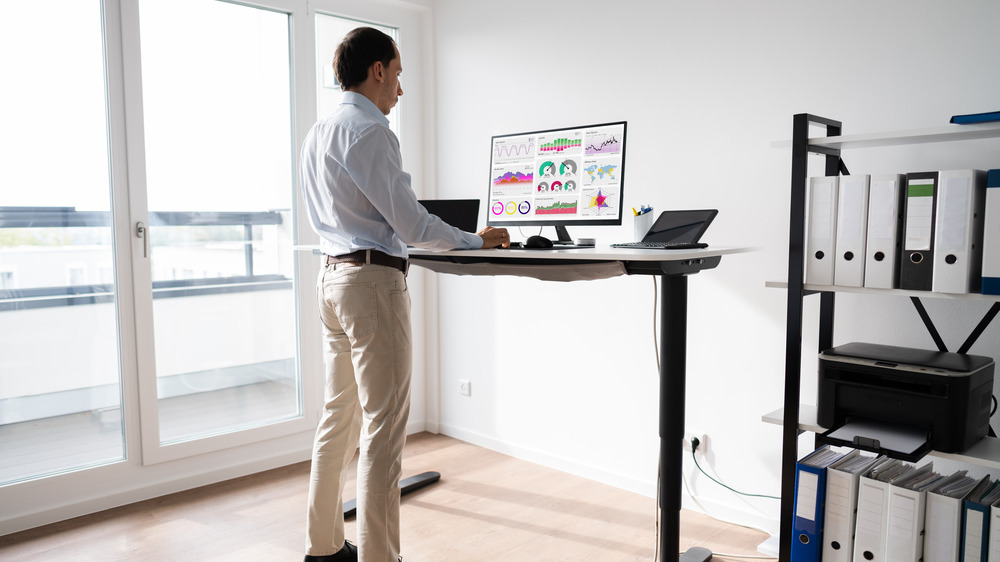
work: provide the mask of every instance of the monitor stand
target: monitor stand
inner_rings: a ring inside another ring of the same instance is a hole
[[[575,245],[574,240],[570,236],[565,226],[561,225],[554,226],[557,234],[557,240],[552,241],[554,245]]]

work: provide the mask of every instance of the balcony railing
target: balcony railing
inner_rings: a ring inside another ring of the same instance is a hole
[[[235,226],[242,227],[242,240],[229,242],[243,245],[243,271],[233,275],[187,279],[153,280],[152,285],[154,299],[281,289],[289,289],[293,286],[290,277],[280,274],[256,274],[254,262],[254,226],[280,226],[285,222],[288,211],[261,211],[257,212],[150,212],[149,219],[153,233],[157,227],[218,227]],[[104,303],[114,301],[113,284],[106,283],[18,288],[0,288],[0,312],[7,311]],[[111,212],[95,211],[78,211],[72,207],[0,207],[0,229],[50,229],[92,227],[111,227]],[[0,245],[0,257],[5,248]]]
[[[161,403],[161,438],[167,441],[184,438],[196,404],[211,403],[201,424],[219,432],[231,426],[217,425],[231,397],[262,396],[252,409],[235,401],[232,428],[249,422],[238,416],[245,410],[253,413],[252,420],[295,415],[298,409],[291,271],[290,210],[251,212],[150,212],[153,314],[164,313],[164,329],[157,332],[157,344],[168,350],[183,350],[183,360],[157,367],[157,393]],[[0,272],[11,271],[10,286],[0,285],[0,334],[24,336],[40,345],[0,358],[0,400],[0,448],[10,449],[14,440],[31,447],[31,429],[38,420],[75,420],[78,415],[120,420],[121,387],[113,362],[93,350],[114,350],[118,336],[113,321],[116,296],[112,270],[112,215],[108,212],[78,211],[71,207],[0,207]],[[227,318],[235,311],[253,310],[253,321],[234,321],[227,329],[217,330],[218,323],[196,321],[171,329],[171,310],[193,311],[192,302],[215,318]],[[66,270],[86,266],[88,275],[74,279]],[[65,338],[74,328],[86,331],[82,337]],[[218,350],[240,350],[236,355],[220,357]],[[0,483],[17,476],[5,475],[0,462]],[[93,358],[68,363],[58,357]],[[183,297],[219,297],[185,302]],[[268,345],[245,347],[243,343],[260,341]],[[17,379],[31,384],[3,385]],[[59,354],[47,354],[49,348],[61,350]]]

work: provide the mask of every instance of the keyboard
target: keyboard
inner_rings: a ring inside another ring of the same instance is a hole
[[[641,241],[639,242],[617,243],[611,245],[611,247],[620,248],[658,249],[699,249],[708,247],[708,243],[698,242],[665,242]]]

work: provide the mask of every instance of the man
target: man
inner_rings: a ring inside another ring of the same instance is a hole
[[[509,247],[508,231],[488,227],[474,235],[451,227],[426,212],[411,189],[410,176],[402,170],[398,140],[388,127],[387,115],[403,93],[398,80],[403,66],[393,39],[370,27],[350,31],[336,50],[333,66],[344,93],[343,102],[331,116],[316,123],[305,138],[300,161],[301,182],[310,224],[319,235],[324,259],[317,285],[321,320],[323,325],[326,372],[325,406],[315,439],[308,501],[306,561],[331,562],[338,561],[395,562],[399,557],[399,485],[402,450],[409,411],[411,360],[410,303],[406,284],[407,244],[438,250]],[[357,481],[358,547],[346,542],[342,507],[345,470],[360,440]]]

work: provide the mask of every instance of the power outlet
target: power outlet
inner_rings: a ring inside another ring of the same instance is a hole
[[[464,396],[471,396],[471,382],[467,380],[459,380],[459,393]]]
[[[696,452],[703,455],[707,453],[709,441],[708,435],[690,431],[685,433],[683,448],[685,452],[692,452],[692,439],[697,438],[699,442],[697,448]]]

